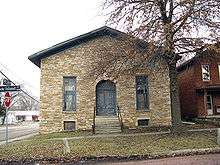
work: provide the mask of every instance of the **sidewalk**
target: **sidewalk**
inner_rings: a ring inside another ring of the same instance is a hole
[[[9,123],[8,128],[12,128],[23,127],[31,127],[29,126],[33,127],[34,125],[34,127],[39,125],[39,123],[31,122],[24,122],[24,123],[10,124]],[[7,126],[5,125],[0,125],[0,130],[5,128]]]
[[[165,158],[142,160],[132,160],[116,161],[108,162],[110,161],[104,162],[98,162],[98,165],[138,165],[136,164],[141,165],[219,165],[220,163],[220,154],[215,154],[199,155],[185,156],[171,157]]]
[[[17,138],[9,139],[8,141],[9,143],[13,142],[18,141],[32,137],[39,134],[40,133],[32,133],[34,134],[25,135]],[[2,141],[1,140],[0,145],[6,144],[6,141]]]
[[[129,133],[125,134],[121,133],[103,134],[97,134],[91,135],[79,136],[67,137],[53,138],[43,139],[49,141],[53,140],[57,141],[55,140],[63,141],[64,139],[69,140],[78,140],[82,139],[99,138],[103,138],[120,137],[134,137],[138,136],[153,135],[162,135],[172,133],[169,131],[164,131],[162,132],[156,132],[138,133]],[[33,139],[27,139],[33,136],[40,134],[38,133],[34,133],[34,134],[29,136],[29,135],[22,136],[21,138],[16,138],[9,141],[10,142],[19,141],[17,140],[29,141]],[[217,128],[208,128],[204,129],[195,129],[187,130],[190,132],[194,132],[211,131],[217,131]],[[0,145],[2,144],[1,142]]]
[[[17,125],[9,126],[8,129],[8,134],[9,142],[11,142],[25,139],[31,137],[31,135],[34,136],[32,135],[37,135],[39,128],[38,123],[26,123],[21,125]],[[0,127],[0,145],[3,144],[5,144],[6,129],[5,125],[4,127]]]
[[[160,135],[172,133],[169,131],[164,131],[162,132],[156,132],[140,133],[132,133],[134,134],[129,133],[125,134],[121,133],[109,134],[97,134],[85,136],[81,136],[69,137],[64,137],[66,138],[64,139],[71,140],[85,139],[92,138],[100,138],[117,137],[133,137],[137,136],[152,135]],[[216,128],[208,128],[206,129],[192,129],[187,131],[191,132],[195,132],[210,131],[215,131],[218,129]],[[63,140],[64,138],[52,138],[54,139],[49,139],[52,140]]]

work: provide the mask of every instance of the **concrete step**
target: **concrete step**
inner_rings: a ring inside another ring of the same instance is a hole
[[[99,129],[106,128],[120,128],[120,124],[115,125],[117,124],[113,125],[98,125],[100,124],[96,125],[95,124],[96,128],[101,128]]]
[[[119,127],[105,127],[107,128],[100,127],[96,127],[96,130],[109,130],[107,131],[116,130],[121,130],[121,128]]]
[[[94,133],[98,134],[110,134],[117,133],[121,133],[121,130],[114,130],[110,131],[100,130],[95,130],[97,131]]]
[[[114,132],[120,133],[121,132],[121,128],[119,127],[115,128],[108,128],[102,129],[98,128],[95,130],[97,134],[98,133],[116,133]]]
[[[96,126],[95,124],[95,129],[96,133],[101,134],[120,133],[121,131],[120,123],[118,117],[114,116],[109,117],[108,115],[108,117],[98,116],[100,117],[96,117],[95,122]]]
[[[119,121],[115,121],[117,122],[95,122],[96,125],[101,125],[108,126],[112,126],[110,125],[115,126],[120,125]]]
[[[95,121],[96,124],[100,124],[101,126],[101,124],[106,125],[115,125],[120,124],[118,118],[114,119],[109,119],[101,118],[103,119],[99,118],[100,119],[96,118]]]
[[[118,118],[99,118],[101,117],[97,118],[96,117],[96,121],[101,122],[105,122],[118,121]]]

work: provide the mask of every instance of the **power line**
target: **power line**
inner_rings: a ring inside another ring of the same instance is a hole
[[[16,74],[16,81],[19,85],[22,80],[22,83],[25,83],[25,86],[28,86],[32,88],[33,89],[38,89],[31,84],[25,80],[24,80],[19,76]],[[7,66],[0,62],[0,64],[3,68],[2,72],[3,71],[5,71],[3,72],[8,71],[6,72],[8,76],[8,73],[11,73],[13,75],[11,76],[10,77],[14,76],[12,77],[15,77],[15,73],[9,68]],[[15,78],[14,79],[15,81]]]
[[[38,102],[39,104],[39,101],[37,100],[25,91],[22,89],[21,90],[21,91],[32,99]],[[0,70],[0,73],[6,78],[10,81],[11,81],[13,85],[17,85],[11,80]]]

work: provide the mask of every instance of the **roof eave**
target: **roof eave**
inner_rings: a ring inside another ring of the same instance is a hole
[[[58,53],[75,46],[87,41],[95,38],[98,37],[107,35],[115,37],[115,36],[122,35],[126,35],[126,33],[116,30],[106,26],[100,28],[87,33],[71,39],[60,43],[48,48],[34,54],[29,56],[28,59],[40,68],[41,59],[48,57],[54,54]]]

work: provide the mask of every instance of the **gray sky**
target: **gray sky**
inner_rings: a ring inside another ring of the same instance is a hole
[[[0,70],[5,71],[13,80],[26,83],[26,86],[34,95],[39,97],[40,79],[40,69],[28,60],[28,56],[41,50],[63,41],[74,37],[100,27],[104,25],[104,18],[101,14],[101,4],[102,0],[29,0],[5,0],[0,2],[0,66]]]

